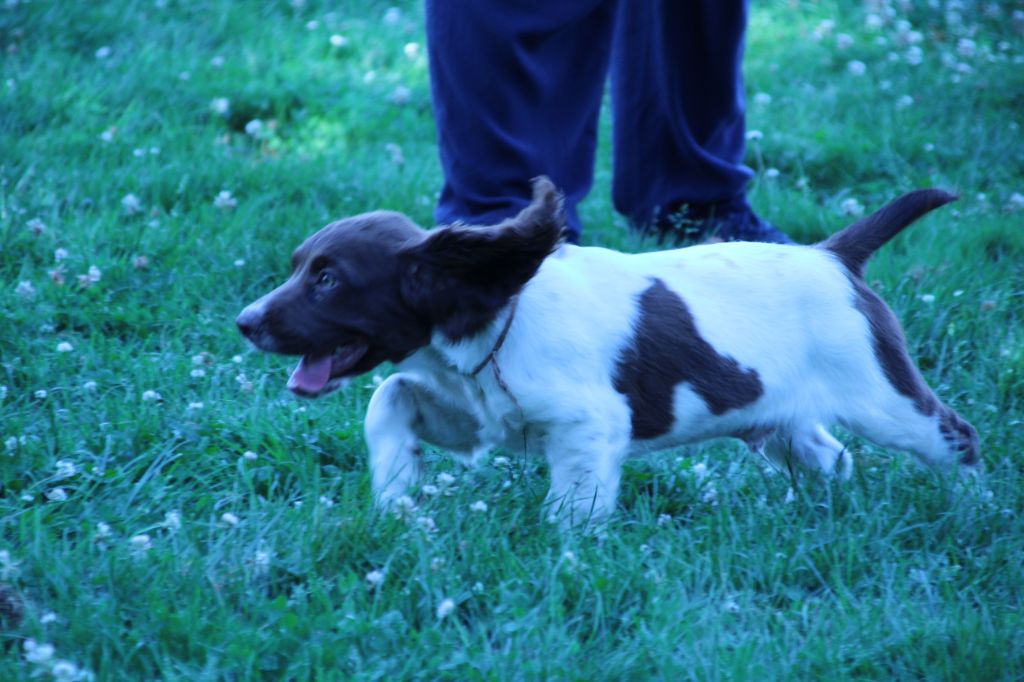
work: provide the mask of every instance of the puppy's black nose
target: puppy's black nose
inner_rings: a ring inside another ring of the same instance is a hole
[[[236,323],[241,333],[247,338],[252,339],[262,331],[264,324],[264,317],[262,311],[255,309],[251,306],[246,308],[240,313],[236,319]]]

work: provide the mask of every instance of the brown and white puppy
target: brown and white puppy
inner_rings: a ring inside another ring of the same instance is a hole
[[[972,470],[980,465],[977,431],[932,393],[911,361],[896,316],[863,280],[863,267],[872,253],[921,215],[956,198],[940,190],[915,190],[814,246],[726,243],[644,254],[625,254],[599,248],[558,245],[563,225],[560,196],[548,179],[535,180],[533,203],[514,218],[489,227],[449,226],[426,232],[398,213],[374,212],[332,223],[305,241],[293,254],[291,279],[244,309],[236,323],[259,349],[302,357],[288,384],[298,395],[321,396],[388,360],[399,370],[377,387],[366,414],[365,430],[375,495],[384,506],[410,491],[420,476],[419,446],[422,440],[471,459],[494,448],[525,449],[545,455],[551,467],[550,510],[570,523],[604,518],[614,509],[622,463],[631,453],[721,437],[741,438],[784,468],[794,465],[828,475],[850,476],[851,454],[826,429],[836,423],[882,446],[909,451],[931,467]]]

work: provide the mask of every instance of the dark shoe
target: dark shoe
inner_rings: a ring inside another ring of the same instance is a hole
[[[783,244],[795,244],[789,236],[755,214],[746,201],[715,205],[682,205],[668,212],[656,221],[660,241],[679,245],[689,242],[744,241]]]
[[[741,241],[783,244],[791,244],[795,243],[789,236],[755,214],[751,210],[740,213],[724,216],[720,219],[711,223],[710,229],[706,234],[709,239],[719,239],[723,241]]]

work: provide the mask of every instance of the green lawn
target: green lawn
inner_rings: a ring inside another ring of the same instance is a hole
[[[360,425],[375,376],[323,401],[299,402],[283,389],[292,361],[253,352],[233,329],[236,312],[287,274],[290,248],[331,219],[375,208],[399,209],[427,226],[441,181],[433,135],[420,3],[336,2],[192,0],[6,0],[0,8],[0,633],[0,678],[165,680],[406,679],[994,680],[1024,678],[1024,136],[1024,6],[1019,2],[755,2],[747,54],[751,166],[758,171],[751,198],[761,213],[801,241],[814,241],[911,188],[942,185],[963,197],[907,231],[876,257],[868,277],[903,319],[912,351],[937,394],[979,428],[988,475],[979,485],[959,486],[845,434],[858,467],[850,483],[826,487],[770,474],[737,443],[714,443],[628,463],[619,510],[604,541],[560,532],[540,520],[547,468],[516,455],[468,472],[438,452],[430,455],[429,476],[454,475],[450,496],[424,497],[412,519],[382,517],[373,512]],[[586,242],[630,250],[654,247],[631,234],[610,208],[608,146],[604,142],[593,195],[582,209]]]

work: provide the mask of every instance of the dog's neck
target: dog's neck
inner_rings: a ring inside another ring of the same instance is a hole
[[[459,373],[475,378],[488,366],[496,362],[499,354],[506,341],[516,315],[518,296],[514,296],[498,313],[493,321],[477,334],[453,342],[435,329],[431,343],[449,362]]]

